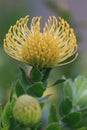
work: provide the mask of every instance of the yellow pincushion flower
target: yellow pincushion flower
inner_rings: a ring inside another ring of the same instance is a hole
[[[28,28],[27,23],[29,18],[27,16],[24,18],[19,19],[14,26],[11,26],[7,34],[6,33],[6,37],[4,40],[4,48],[5,50],[8,54],[9,55],[15,59],[26,63],[33,66],[37,66],[41,68],[47,67],[51,67],[59,65],[70,63],[65,61],[67,59],[71,56],[75,54],[74,59],[77,57],[77,49],[76,38],[73,30],[65,20],[59,17],[59,19],[58,19],[54,16],[50,16],[44,27],[41,31],[40,24],[41,17],[38,16],[33,18],[31,22],[30,29]]]

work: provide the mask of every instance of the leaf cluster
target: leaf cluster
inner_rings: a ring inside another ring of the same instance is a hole
[[[87,129],[87,78],[84,76],[79,76],[73,81],[70,79],[65,80],[63,77],[63,79],[59,79],[50,85],[49,87],[59,86],[60,83],[62,87],[61,89],[62,97],[62,98],[58,103],[58,104],[46,102],[47,100],[51,95],[50,93],[46,95],[43,98],[43,94],[46,89],[47,89],[48,79],[51,70],[50,68],[42,70],[36,67],[34,67],[31,69],[29,74],[27,75],[25,70],[24,69],[20,67],[21,75],[22,75],[21,79],[18,79],[14,85],[12,85],[10,94],[9,99],[3,109],[1,105],[0,108],[0,129],[3,130],[40,130],[40,129],[43,125],[43,113],[41,119],[38,123],[31,127],[32,126],[26,126],[20,123],[13,118],[13,108],[16,101],[19,96],[26,94],[30,95],[36,98],[40,104],[43,112],[43,109],[48,106],[47,120],[47,124],[48,125],[44,126],[45,130],[85,130]]]

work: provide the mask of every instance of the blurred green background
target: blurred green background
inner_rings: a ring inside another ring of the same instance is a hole
[[[79,57],[76,60],[76,61],[68,65],[54,68],[51,73],[53,73],[51,79],[51,80],[55,80],[59,78],[63,75],[68,78],[68,77],[73,78],[80,74],[87,75],[87,68],[86,70],[87,62],[86,58],[87,52],[87,47],[86,42],[87,44],[87,38],[86,34],[87,34],[86,20],[87,14],[86,16],[87,9],[85,5],[87,5],[87,1],[85,0],[84,1],[80,0],[75,1],[69,0],[36,0],[38,1],[32,0],[0,0],[0,101],[4,97],[5,100],[7,96],[7,91],[9,91],[9,87],[19,78],[20,78],[20,72],[18,66],[22,64],[21,63],[13,59],[6,54],[3,49],[3,40],[8,30],[11,25],[15,24],[18,19],[27,15],[30,15],[30,20],[33,16],[37,16],[39,15],[43,16],[42,22],[41,26],[43,26],[49,15],[53,15],[62,17],[67,20],[74,29],[77,37],[77,41],[79,45],[79,50],[78,48],[79,53]],[[85,15],[84,13],[85,11]]]

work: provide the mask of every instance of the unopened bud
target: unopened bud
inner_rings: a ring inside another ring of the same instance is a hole
[[[13,109],[13,115],[14,119],[15,119],[20,123],[26,125],[30,125],[31,126],[38,122],[40,120],[41,114],[41,108],[38,102],[34,97],[27,95],[23,95],[19,97],[16,102]]]

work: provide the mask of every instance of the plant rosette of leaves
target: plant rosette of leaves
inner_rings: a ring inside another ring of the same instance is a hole
[[[59,109],[60,121],[61,126],[65,127],[67,129],[71,129],[75,130],[76,129],[81,130],[79,129],[84,130],[86,130],[87,128],[87,115],[86,117],[87,113],[87,77],[83,76],[79,76],[75,78],[73,82],[71,79],[67,79],[64,83],[63,85],[62,96],[63,97],[61,102],[60,103]]]

